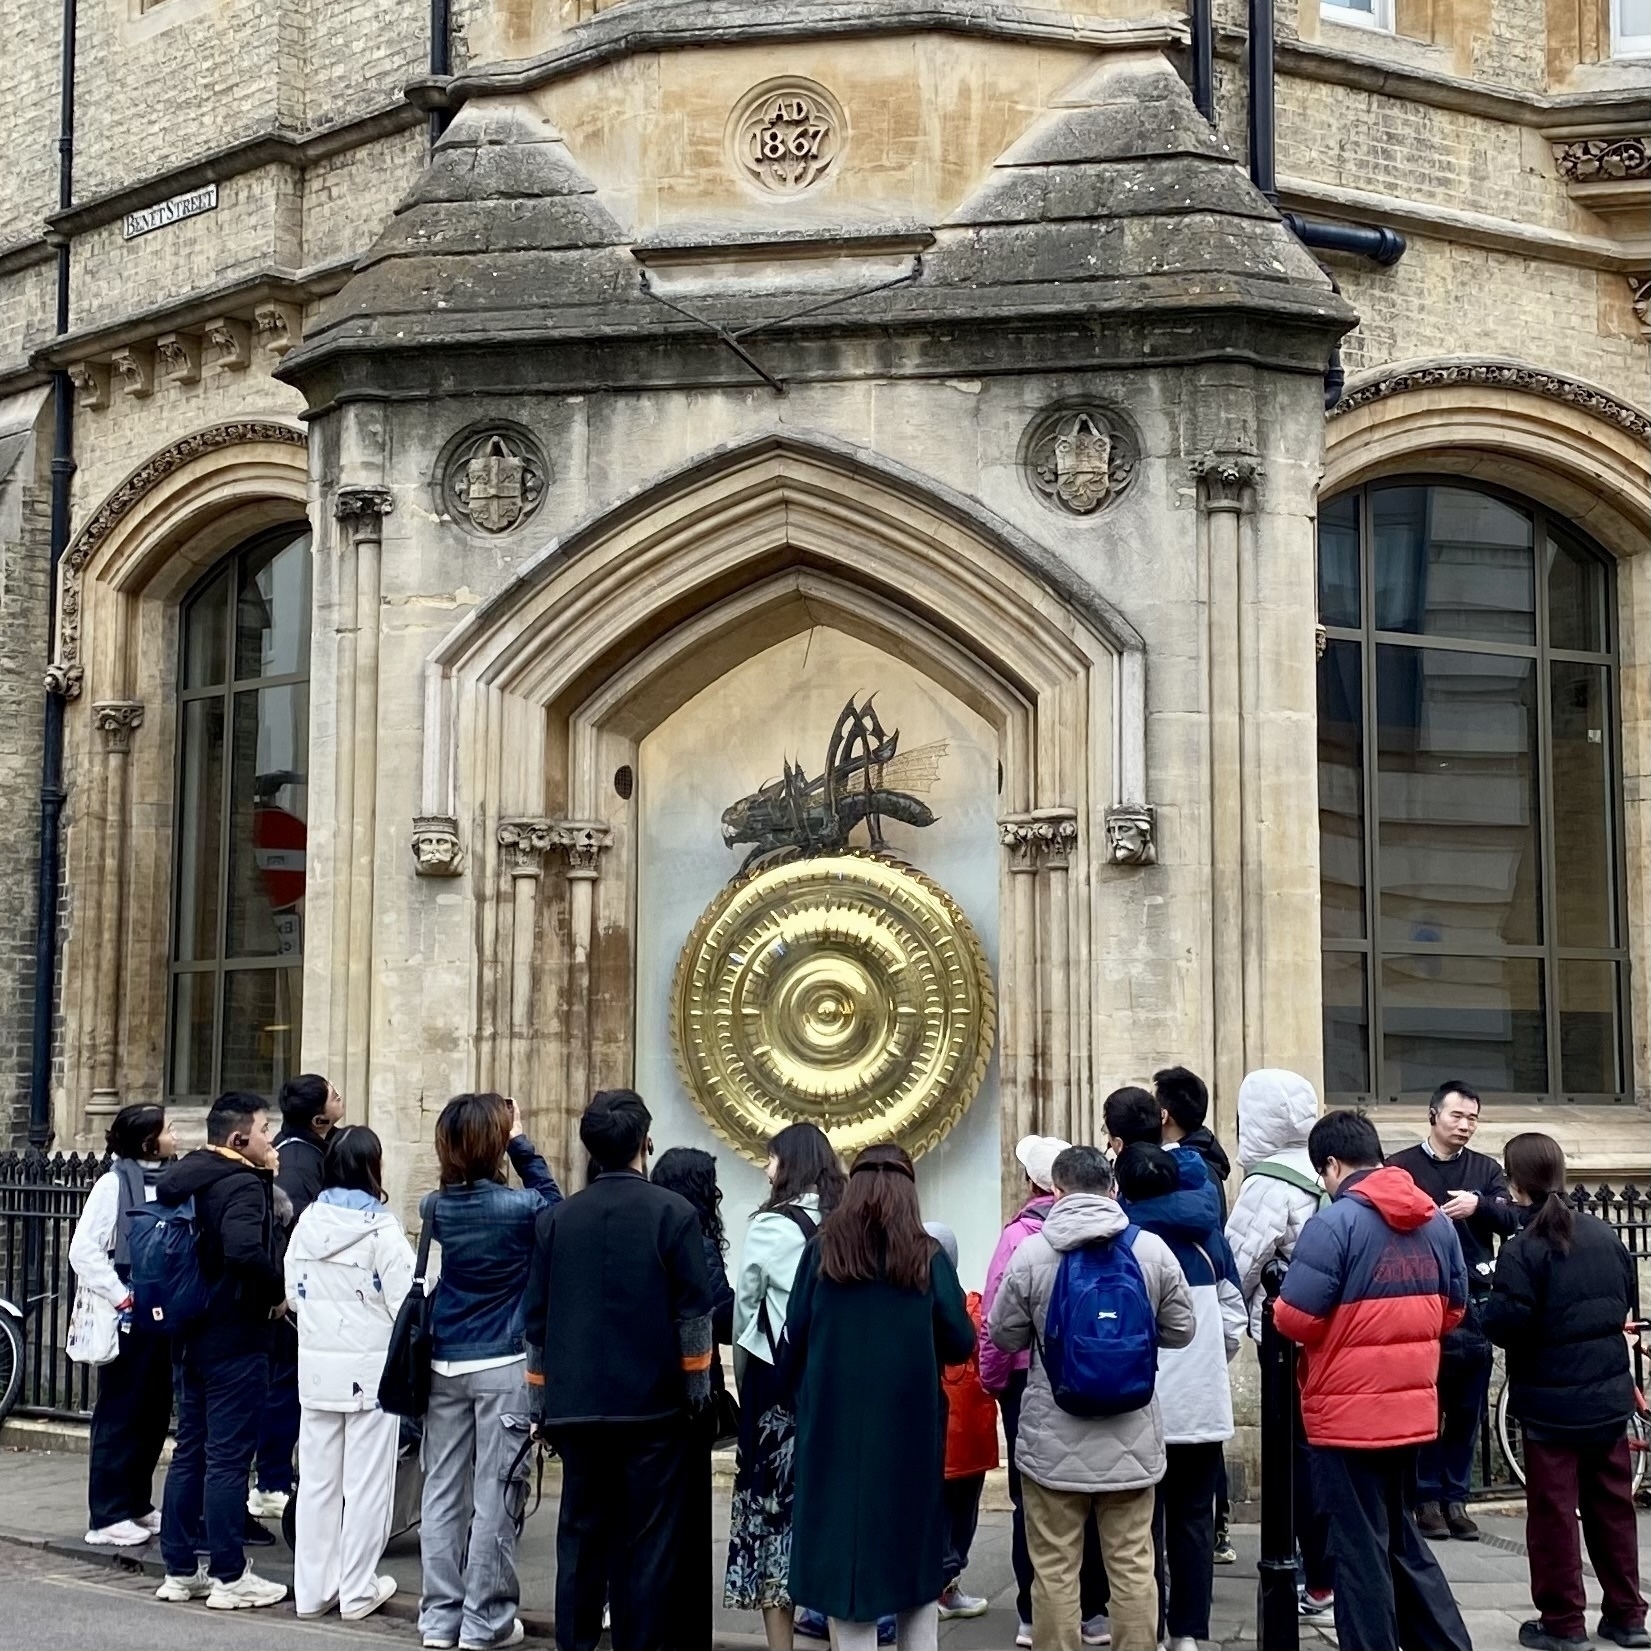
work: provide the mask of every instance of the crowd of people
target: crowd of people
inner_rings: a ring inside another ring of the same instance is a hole
[[[1604,1593],[1597,1633],[1621,1646],[1647,1646],[1625,1426],[1636,1403],[1629,1354],[1634,1266],[1613,1231],[1566,1200],[1564,1154],[1548,1135],[1515,1135],[1500,1163],[1471,1149],[1481,1101],[1464,1082],[1440,1086],[1423,1141],[1389,1158],[1364,1114],[1320,1111],[1311,1084],[1285,1070],[1251,1072],[1238,1094],[1238,1193],[1197,1076],[1179,1066],[1105,1098],[1098,1144],[1029,1135],[1014,1148],[1025,1191],[975,1291],[959,1279],[956,1235],[923,1217],[914,1162],[897,1144],[868,1146],[846,1167],[814,1124],[794,1123],[771,1141],[765,1198],[731,1246],[712,1154],[682,1147],[655,1157],[647,1104],[629,1089],[599,1092],[579,1122],[588,1184],[565,1198],[510,1098],[472,1093],[448,1101],[434,1128],[439,1184],[419,1200],[417,1252],[386,1198],[382,1146],[322,1077],[294,1078],[280,1095],[279,1132],[263,1097],[228,1092],[209,1109],[205,1146],[180,1156],[162,1107],[127,1106],[110,1127],[111,1168],[91,1191],[70,1252],[80,1285],[72,1347],[100,1371],[91,1435],[88,1543],[134,1547],[158,1536],[166,1573],[157,1597],[222,1610],[273,1605],[287,1593],[246,1561],[268,1518],[291,1514],[296,1611],[359,1620],[382,1607],[398,1584],[380,1571],[410,1431],[419,1438],[420,1642],[433,1651],[476,1651],[521,1640],[516,1544],[534,1447],[560,1458],[554,1624],[562,1651],[701,1651],[713,1641],[711,1456],[718,1443],[736,1448],[723,1605],[758,1613],[771,1651],[808,1639],[933,1651],[940,1621],[987,1611],[965,1586],[985,1481],[1006,1455],[1019,1647],[1191,1651],[1210,1638],[1215,1566],[1234,1562],[1225,1449],[1235,1430],[1228,1364],[1267,1321],[1301,1348],[1295,1478],[1301,1615],[1332,1615],[1345,1651],[1471,1651],[1433,1544],[1480,1535],[1466,1505],[1493,1344],[1503,1347],[1528,1478],[1533,1651],[1579,1651],[1585,1639],[1582,1542]],[[158,1512],[150,1488],[175,1405],[175,1444]],[[390,1375],[415,1361],[417,1402]]]

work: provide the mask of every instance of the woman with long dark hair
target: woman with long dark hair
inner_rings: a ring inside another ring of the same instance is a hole
[[[70,1260],[81,1290],[97,1300],[91,1310],[116,1319],[116,1357],[98,1367],[97,1391],[90,1432],[88,1544],[124,1547],[140,1546],[159,1530],[160,1517],[152,1501],[152,1480],[172,1417],[172,1338],[158,1329],[132,1324],[131,1309],[129,1230],[131,1214],[154,1200],[156,1179],[177,1146],[163,1106],[141,1102],[120,1109],[105,1134],[112,1161],[90,1192],[71,1241]]]
[[[751,1220],[740,1259],[732,1328],[741,1411],[725,1596],[728,1609],[761,1610],[770,1651],[791,1651],[794,1641],[794,1603],[789,1584],[792,1523],[794,1416],[780,1365],[791,1289],[805,1245],[842,1197],[846,1179],[828,1138],[814,1125],[798,1122],[779,1132],[771,1141],[766,1171],[771,1193]]]
[[[381,1607],[396,1591],[395,1578],[376,1572],[391,1530],[399,1420],[379,1407],[377,1396],[394,1321],[411,1286],[415,1259],[398,1217],[386,1208],[381,1142],[373,1130],[357,1126],[332,1129],[322,1153],[322,1188],[296,1221],[284,1258],[288,1305],[296,1317],[298,1386],[301,1410],[293,1596],[299,1616],[323,1615],[336,1602],[343,1619],[360,1620]]]
[[[804,1255],[791,1296],[786,1331],[797,1379],[795,1532],[791,1555],[791,1593],[828,1614],[835,1651],[872,1651],[879,1617],[893,1613],[900,1651],[932,1651],[937,1642],[937,1601],[944,1588],[948,1525],[943,1502],[946,1414],[941,1392],[942,1369],[969,1359],[977,1341],[956,1272],[946,1255],[923,1228],[912,1160],[893,1144],[868,1147],[854,1162],[844,1196]]]
[[[1486,1335],[1506,1350],[1510,1410],[1523,1431],[1528,1512],[1527,1546],[1532,1598],[1540,1616],[1521,1625],[1519,1643],[1536,1651],[1581,1651],[1588,1644],[1578,1523],[1604,1597],[1598,1636],[1622,1646],[1647,1646],[1626,1425],[1636,1406],[1625,1328],[1633,1313],[1634,1264],[1618,1237],[1605,1222],[1572,1207],[1566,1195],[1564,1153],[1552,1137],[1534,1132],[1514,1136],[1504,1148],[1504,1165],[1513,1200],[1531,1211],[1521,1232],[1503,1243],[1483,1320]]]
[[[524,1300],[538,1216],[562,1197],[545,1161],[526,1136],[517,1103],[494,1092],[458,1095],[444,1106],[434,1129],[441,1184],[420,1203],[442,1257],[432,1311],[432,1377],[423,1442],[424,1481],[420,1530],[422,1585],[419,1626],[425,1646],[514,1645],[524,1632],[515,1612],[521,1594],[515,1564],[516,1529],[509,1505],[509,1473],[527,1434],[530,1407],[527,1384]],[[505,1185],[507,1162],[523,1183],[520,1190]]]

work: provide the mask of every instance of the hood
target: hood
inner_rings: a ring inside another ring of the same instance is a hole
[[[1174,1191],[1179,1184],[1179,1169],[1172,1155],[1160,1146],[1144,1142],[1134,1142],[1125,1147],[1116,1159],[1115,1172],[1120,1201],[1126,1203],[1158,1198]]]
[[[1042,1229],[1044,1236],[1055,1250],[1064,1252],[1099,1239],[1114,1237],[1126,1228],[1128,1221],[1117,1201],[1113,1197],[1080,1192],[1060,1199],[1049,1212]]]
[[[1043,1225],[1055,1201],[1053,1193],[1039,1192],[1024,1203],[1009,1225],[1024,1224],[1034,1228]]]
[[[199,1196],[206,1188],[234,1175],[248,1175],[261,1178],[273,1185],[272,1173],[260,1170],[244,1160],[227,1157],[208,1148],[196,1148],[164,1171],[156,1183],[156,1201],[172,1206],[180,1205],[188,1199]]]
[[[316,1201],[307,1206],[294,1232],[293,1249],[301,1255],[321,1260],[332,1259],[371,1237],[376,1230],[389,1224],[394,1219],[386,1209],[365,1211],[345,1206]]]
[[[1438,1211],[1433,1199],[1421,1189],[1407,1171],[1392,1165],[1357,1174],[1335,1195],[1355,1198],[1375,1209],[1389,1227],[1401,1232],[1413,1231],[1424,1225]]]
[[[1238,1095],[1238,1145],[1240,1166],[1247,1170],[1263,1159],[1287,1149],[1303,1146],[1319,1111],[1318,1098],[1311,1084],[1297,1073],[1283,1069],[1260,1069],[1245,1076]]]
[[[1215,1169],[1219,1179],[1224,1180],[1230,1177],[1232,1168],[1230,1158],[1219,1140],[1208,1128],[1202,1126],[1185,1135],[1179,1144],[1183,1148],[1195,1152]]]
[[[1164,1153],[1178,1177],[1175,1188],[1160,1195],[1139,1199],[1126,1199],[1123,1206],[1130,1219],[1167,1238],[1185,1238],[1199,1243],[1222,1228],[1219,1194],[1202,1160],[1195,1152],[1175,1151]]]

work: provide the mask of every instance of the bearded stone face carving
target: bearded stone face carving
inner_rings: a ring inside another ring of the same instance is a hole
[[[1115,865],[1133,865],[1140,866],[1156,864],[1156,847],[1154,833],[1154,812],[1149,806],[1124,804],[1108,809],[1105,816],[1105,828],[1108,861]]]

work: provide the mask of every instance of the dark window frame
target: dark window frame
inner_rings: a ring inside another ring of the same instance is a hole
[[[235,709],[240,695],[291,687],[309,688],[313,634],[306,639],[303,671],[250,677],[236,676],[237,619],[246,566],[268,550],[280,550],[313,531],[302,517],[262,530],[235,544],[207,567],[179,603],[175,660],[177,669],[173,767],[174,780],[162,1088],[167,1105],[206,1105],[222,1090],[227,975],[241,970],[291,970],[294,960],[270,954],[229,956],[235,755]],[[223,723],[213,956],[180,960],[182,903],[191,873],[182,863],[186,838],[184,779],[187,735],[187,705],[215,700],[223,705]],[[183,975],[207,976],[211,979],[212,1011],[211,1086],[205,1091],[174,1089],[179,1028],[177,983]],[[187,688],[190,614],[226,572],[228,588],[224,601],[224,668],[217,682]],[[302,942],[296,966],[302,969]]]
[[[1368,1090],[1326,1091],[1326,1101],[1341,1105],[1412,1103],[1425,1092],[1396,1090],[1385,1079],[1382,964],[1386,957],[1426,956],[1539,960],[1548,1081],[1543,1091],[1508,1091],[1493,1098],[1513,1103],[1629,1105],[1633,1099],[1629,917],[1626,886],[1618,568],[1615,559],[1571,519],[1509,489],[1451,473],[1412,472],[1379,477],[1334,495],[1326,504],[1356,496],[1358,503],[1359,626],[1324,625],[1325,640],[1351,642],[1359,648],[1363,937],[1353,939],[1321,937],[1321,959],[1349,954],[1363,956]],[[1535,664],[1537,727],[1534,780],[1537,787],[1541,942],[1533,945],[1473,945],[1455,941],[1408,941],[1402,946],[1384,946],[1381,935],[1378,649],[1388,645],[1529,660]],[[1384,488],[1406,486],[1458,490],[1489,496],[1531,518],[1536,640],[1529,645],[1377,629],[1372,494]],[[1610,947],[1563,946],[1558,941],[1557,856],[1554,818],[1552,665],[1567,662],[1604,667],[1609,765],[1608,827],[1611,835],[1606,864],[1617,944]],[[1621,1088],[1615,1093],[1568,1092],[1563,1086],[1559,981],[1562,962],[1607,961],[1617,966],[1616,1062]],[[1550,523],[1600,565],[1605,583],[1605,650],[1597,652],[1551,646],[1548,552]],[[1315,592],[1320,582],[1315,548]]]

